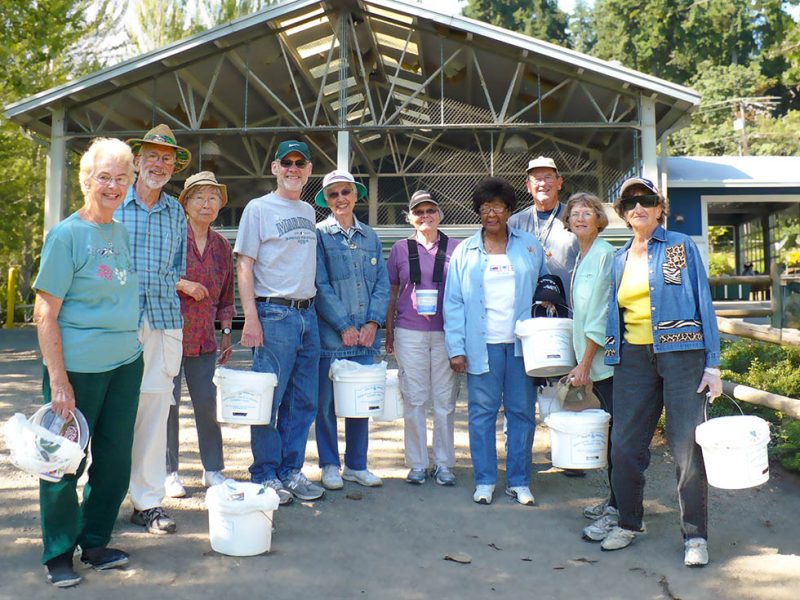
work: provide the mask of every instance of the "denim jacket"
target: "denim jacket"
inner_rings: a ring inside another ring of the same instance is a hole
[[[462,355],[466,357],[468,373],[479,374],[489,372],[487,344],[486,340],[487,330],[484,283],[484,274],[489,262],[480,231],[457,246],[451,258],[445,289],[443,310],[446,347],[450,358]],[[537,239],[529,233],[508,226],[507,255],[514,268],[515,280],[515,298],[514,305],[515,321],[530,318],[534,292],[540,275],[549,273],[545,262],[543,249]],[[515,345],[515,356],[522,356],[521,344],[518,338]]]
[[[701,349],[705,351],[705,367],[716,367],[720,361],[720,340],[706,272],[696,245],[689,237],[683,234],[665,230],[659,225],[648,243],[649,280],[654,353]],[[619,364],[624,324],[617,297],[631,240],[614,254],[614,273],[608,315],[605,346],[605,365]]]
[[[317,225],[317,257],[316,280],[317,294],[315,303],[318,314],[322,356],[344,358],[352,356],[375,355],[380,353],[380,330],[376,334],[372,347],[355,346],[351,347],[343,346],[340,333],[352,326],[359,329],[368,321],[375,321],[380,327],[384,322],[388,306],[390,285],[379,238],[372,228],[359,222],[354,216],[354,230],[349,240],[332,215]]]

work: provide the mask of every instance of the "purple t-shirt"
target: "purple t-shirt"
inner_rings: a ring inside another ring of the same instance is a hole
[[[417,285],[417,289],[438,289],[437,307],[436,314],[431,316],[425,316],[418,314],[413,295],[414,286],[410,281],[409,257],[407,239],[402,239],[395,243],[391,250],[387,264],[390,281],[392,285],[399,285],[399,291],[396,309],[395,327],[420,331],[443,331],[442,305],[446,278],[451,256],[459,241],[449,237],[442,282],[437,284],[432,282],[435,259],[438,249],[438,240],[430,250],[417,242],[420,262],[421,282]]]

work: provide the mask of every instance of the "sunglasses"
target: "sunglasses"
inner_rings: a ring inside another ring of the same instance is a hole
[[[660,196],[653,194],[649,195],[641,195],[621,198],[620,204],[624,213],[633,209],[638,204],[645,208],[653,208],[659,205],[660,201]]]
[[[304,159],[300,159],[294,160],[284,158],[280,160],[280,165],[285,168],[290,168],[293,166],[303,169],[308,163],[308,161]]]
[[[346,197],[350,196],[353,190],[349,188],[345,188],[340,191],[326,192],[325,195],[326,199],[329,199],[333,200],[337,198],[341,195],[342,197]]]
[[[434,208],[429,208],[427,209],[419,209],[411,211],[413,215],[418,217],[434,215],[438,213],[438,209]]]

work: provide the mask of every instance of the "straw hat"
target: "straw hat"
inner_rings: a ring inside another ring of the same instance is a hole
[[[188,194],[191,188],[201,186],[211,186],[220,190],[222,201],[220,208],[224,207],[228,201],[227,190],[226,185],[218,183],[215,174],[210,171],[201,171],[191,176],[185,181],[183,190],[182,190],[178,199],[181,205],[185,207]]]
[[[135,138],[127,140],[134,154],[138,154],[142,144],[146,143],[164,146],[172,148],[176,151],[176,160],[174,173],[177,173],[185,169],[191,163],[191,152],[187,149],[181,146],[177,145],[175,137],[171,129],[166,124],[159,124],[146,133],[143,138]]]

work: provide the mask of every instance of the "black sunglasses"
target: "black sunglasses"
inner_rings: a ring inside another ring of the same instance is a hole
[[[301,159],[293,160],[284,158],[280,160],[281,166],[285,168],[289,168],[293,166],[293,165],[299,168],[303,168],[307,165],[307,161],[305,159]]]
[[[649,195],[644,195],[625,197],[621,198],[620,204],[623,211],[624,212],[634,209],[637,204],[638,204],[645,208],[652,208],[658,206],[660,202],[660,196],[653,194]]]

